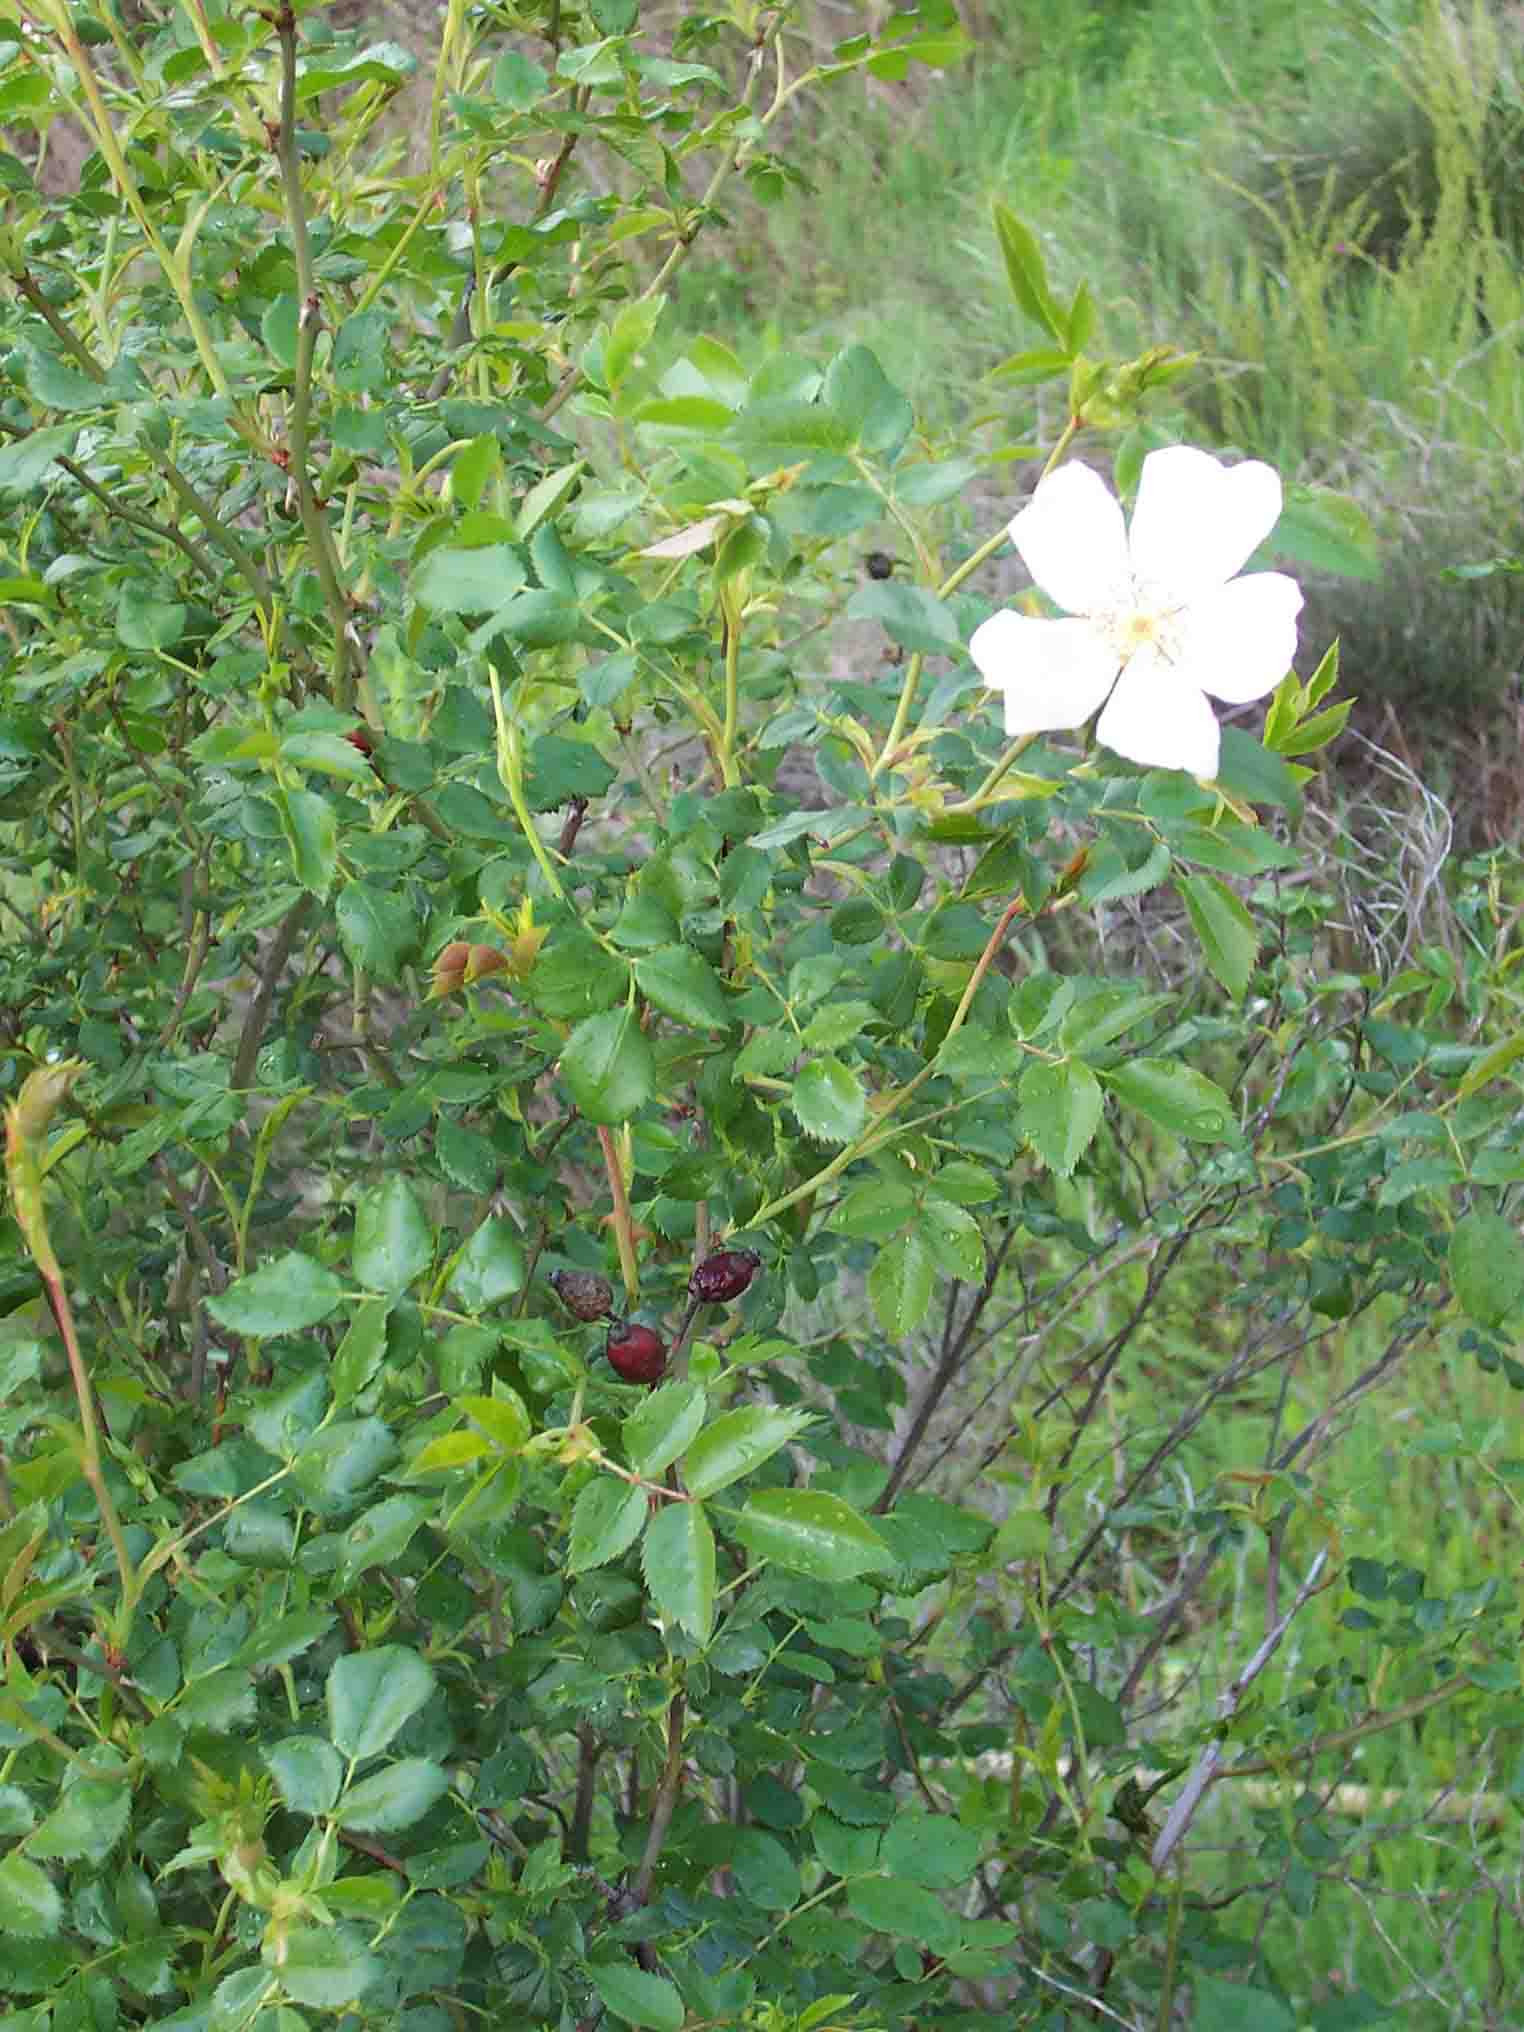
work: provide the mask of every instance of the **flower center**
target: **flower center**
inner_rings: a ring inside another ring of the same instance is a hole
[[[1173,660],[1178,640],[1178,633],[1175,625],[1178,609],[1166,606],[1147,587],[1135,586],[1127,602],[1094,618],[1121,661],[1125,663],[1145,649],[1154,647],[1165,660]]]

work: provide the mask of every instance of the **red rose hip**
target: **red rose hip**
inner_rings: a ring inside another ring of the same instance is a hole
[[[740,1297],[749,1286],[762,1260],[756,1250],[742,1249],[713,1252],[701,1261],[691,1273],[688,1288],[690,1296],[702,1302],[725,1303]]]
[[[666,1345],[658,1334],[649,1327],[626,1321],[611,1327],[605,1347],[607,1359],[617,1375],[624,1381],[635,1384],[654,1385],[660,1381],[666,1369]]]

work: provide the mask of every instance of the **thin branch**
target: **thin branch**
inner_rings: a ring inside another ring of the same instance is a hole
[[[666,1758],[653,1809],[646,1845],[632,1890],[633,1902],[640,1907],[649,1903],[655,1872],[682,1786],[683,1772],[683,1741],[686,1712],[685,1693],[680,1690],[673,1694],[668,1710]]]
[[[976,1325],[992,1297],[1001,1269],[1017,1235],[1017,1222],[1009,1224],[997,1248],[988,1252],[984,1278],[959,1329],[951,1333],[952,1314],[949,1310],[943,1350],[930,1379],[884,1487],[872,1510],[880,1515],[887,1512],[906,1477],[936,1409],[965,1362]]]
[[[596,1794],[595,1787],[597,1766],[604,1746],[589,1728],[578,1729],[579,1757],[574,1809],[566,1843],[566,1860],[573,1865],[585,1864],[588,1860],[591,1823]]]
[[[1191,1824],[1222,1760],[1223,1746],[1220,1734],[1203,1749],[1153,1846],[1150,1859],[1154,1869],[1161,1873]],[[1286,1610],[1221,1697],[1218,1704],[1219,1725],[1230,1719],[1251,1683],[1269,1663],[1295,1616],[1316,1591],[1330,1554],[1326,1546],[1316,1556],[1290,1607]]]
[[[279,978],[290,958],[311,907],[311,896],[304,894],[282,920],[259,971],[257,988],[249,1003],[232,1070],[230,1085],[233,1091],[246,1090],[252,1083],[256,1064]]]
[[[322,317],[308,232],[300,166],[300,147],[296,125],[297,37],[294,9],[286,3],[274,18],[281,54],[280,117],[276,150],[296,271],[299,310],[296,364],[288,429],[289,470],[296,492],[299,512],[334,632],[333,698],[337,705],[349,704],[355,642],[349,600],[343,588],[333,538],[313,487],[309,461],[313,360]]]

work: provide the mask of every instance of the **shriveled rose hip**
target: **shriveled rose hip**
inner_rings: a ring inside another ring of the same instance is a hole
[[[690,1296],[703,1302],[724,1303],[740,1297],[749,1286],[763,1259],[755,1250],[741,1249],[714,1252],[701,1261],[691,1273],[688,1288]]]
[[[558,1270],[551,1273],[548,1280],[567,1309],[578,1319],[589,1322],[607,1318],[613,1310],[613,1290],[608,1280],[594,1272]]]
[[[649,1327],[624,1321],[611,1329],[606,1343],[605,1352],[612,1369],[626,1382],[653,1385],[661,1380],[666,1368],[666,1346],[660,1336]]]

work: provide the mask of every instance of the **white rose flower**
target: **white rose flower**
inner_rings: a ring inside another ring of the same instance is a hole
[[[1199,449],[1178,445],[1146,457],[1129,530],[1120,506],[1095,471],[1071,461],[1048,475],[1009,526],[1010,537],[1039,588],[1070,618],[1042,620],[1003,609],[975,630],[969,651],[987,685],[1004,693],[1007,733],[1017,735],[1079,727],[1104,705],[1095,733],[1102,744],[1142,766],[1184,769],[1210,780],[1218,769],[1220,731],[1207,695],[1232,704],[1251,703],[1273,690],[1291,668],[1302,596],[1295,579],[1273,572],[1235,576],[1280,517],[1281,483],[1273,468],[1254,460],[1229,467]]]

